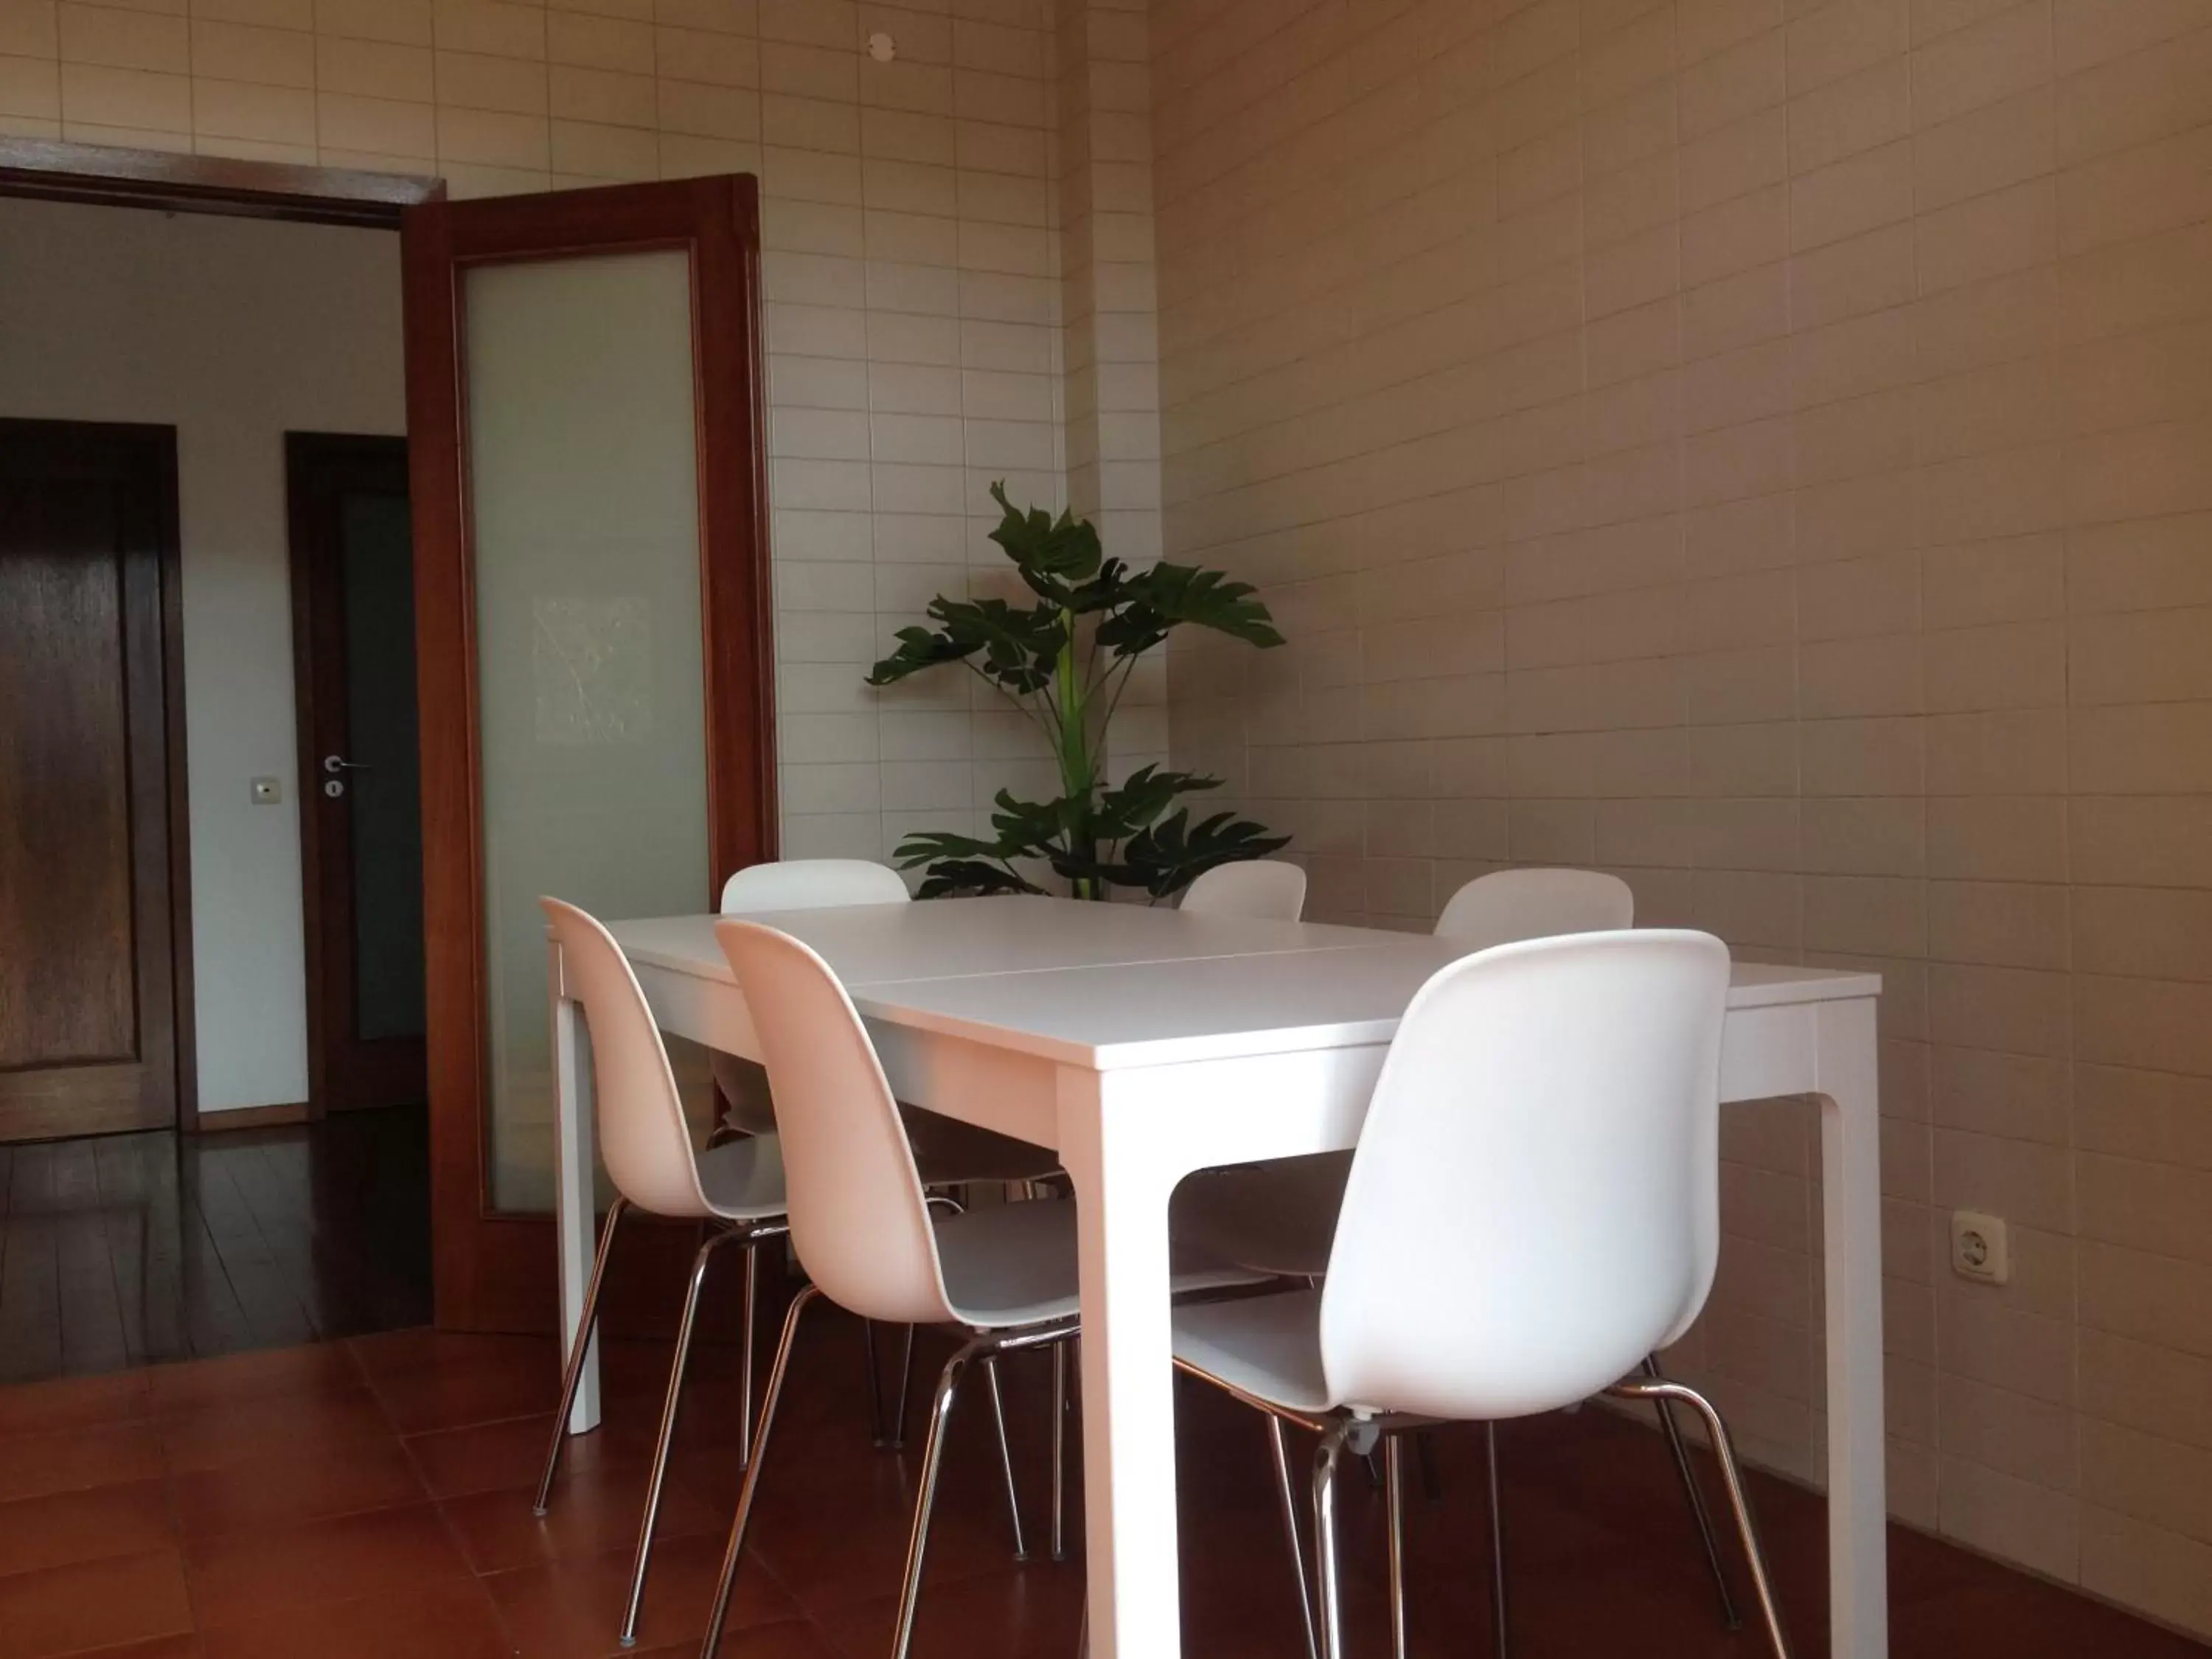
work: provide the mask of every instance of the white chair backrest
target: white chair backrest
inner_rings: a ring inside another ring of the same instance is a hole
[[[1497,945],[1562,934],[1630,928],[1634,920],[1633,892],[1624,880],[1603,872],[1569,868],[1528,868],[1494,872],[1466,883],[1446,904],[1434,927],[1434,935],[1463,943],[1470,951],[1485,950]]]
[[[630,1202],[653,1214],[698,1218],[713,1213],[700,1185],[690,1134],[661,1036],[630,964],[604,926],[584,910],[558,899],[540,898],[562,950],[562,974],[568,994],[582,1005],[589,1032],[600,1154],[617,1188]]]
[[[803,1267],[826,1296],[862,1317],[895,1323],[933,1323],[951,1319],[931,1223],[909,1143],[876,1052],[843,987],[819,956],[797,939],[758,923],[725,918],[714,928],[758,1030],[775,1103],[792,1240]]]
[[[1185,912],[1296,921],[1302,915],[1309,880],[1303,866],[1284,860],[1254,860],[1217,866],[1200,873],[1187,888],[1178,907]]]
[[[863,860],[813,859],[769,861],[739,869],[726,881],[719,908],[724,915],[842,906],[907,902],[911,896],[902,877],[888,866]]]
[[[1352,1164],[1323,1291],[1320,1344],[1332,1395],[1345,1404],[1464,1419],[1492,1420],[1555,1408],[1599,1392],[1686,1329],[1709,1293],[1717,1255],[1717,1088],[1729,955],[1719,939],[1698,932],[1651,930],[1581,934],[1504,945],[1461,959],[1435,974],[1412,1001],[1387,1056]]]
[[[911,895],[898,872],[879,863],[850,859],[805,859],[763,862],[736,871],[723,885],[720,909],[724,915],[910,902]],[[728,1103],[727,1123],[747,1134],[767,1134],[777,1129],[774,1108],[759,1069],[750,1061],[717,1052],[711,1055],[710,1067],[719,1090]]]

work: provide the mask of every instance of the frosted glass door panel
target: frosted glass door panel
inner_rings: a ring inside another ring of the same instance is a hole
[[[553,1179],[544,894],[562,897],[605,919],[700,911],[711,898],[690,260],[674,250],[470,267],[464,276],[465,359],[477,634],[490,1095],[489,1165],[493,1204],[503,1212],[550,1208]]]

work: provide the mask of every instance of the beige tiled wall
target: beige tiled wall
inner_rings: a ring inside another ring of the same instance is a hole
[[[2201,0],[1154,0],[1152,9],[1165,545],[1263,580],[1293,643],[1263,658],[1196,650],[1171,675],[1176,757],[1228,770],[1260,816],[1297,834],[1323,914],[1421,927],[1458,882],[1503,861],[1601,864],[1633,882],[1644,919],[1713,927],[1747,953],[1881,969],[1892,1493],[1900,1515],[2212,1634],[2212,9]],[[1815,1138],[1807,1107],[1730,1112],[1720,1285],[1681,1363],[1711,1381],[1762,1457],[1810,1474],[1820,1434]],[[2016,1263],[2008,1288],[1973,1288],[1948,1272],[1945,1213],[1961,1206],[2007,1217]]]
[[[1060,432],[1054,45],[1050,0],[0,0],[0,132],[443,176],[457,197],[726,171],[762,177],[786,851],[877,856],[918,825],[969,823],[1000,783],[1033,781],[1037,746],[1021,720],[991,711],[951,670],[878,700],[860,677],[930,595],[996,565],[988,484],[1003,477],[1017,497],[1057,506],[1066,496]],[[878,64],[863,48],[874,33],[891,35],[896,55]]]
[[[1153,259],[1149,36],[1144,0],[1059,0],[1055,21],[1059,54],[1059,187],[1066,374],[1066,447],[1070,507],[1097,522],[1109,553],[1142,565],[1161,552],[1156,273]],[[1165,659],[1157,655],[1140,663],[1115,715],[1109,756],[1111,777],[1169,760]]]

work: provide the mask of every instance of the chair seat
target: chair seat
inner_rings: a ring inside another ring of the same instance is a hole
[[[1173,1351],[1177,1360],[1239,1393],[1295,1413],[1320,1413],[1335,1406],[1324,1372],[1319,1340],[1321,1290],[1307,1289],[1273,1295],[1179,1307],[1173,1312]]]
[[[772,1133],[730,1140],[697,1154],[700,1186],[715,1215],[726,1220],[755,1222],[781,1218],[786,1207],[784,1172],[778,1136]]]
[[[918,1177],[927,1188],[972,1182],[1018,1182],[1040,1179],[1056,1173],[1060,1165],[1054,1152],[1029,1142],[939,1114],[902,1104],[899,1109],[914,1152]]]
[[[1318,1278],[1326,1273],[1351,1159],[1349,1152],[1289,1158],[1200,1172],[1182,1182],[1170,1202],[1171,1236],[1211,1257],[1272,1276]]]
[[[939,1221],[934,1230],[947,1298],[960,1322],[981,1332],[1011,1329],[1063,1319],[1079,1311],[1077,1206],[1073,1200],[1048,1199],[983,1206]],[[1171,1259],[1171,1291],[1181,1293],[1252,1283],[1252,1276],[1178,1246]]]

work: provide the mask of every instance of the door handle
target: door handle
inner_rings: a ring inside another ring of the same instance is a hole
[[[352,762],[336,754],[331,754],[325,757],[322,763],[325,773],[335,775],[354,770],[374,769],[371,763]]]

